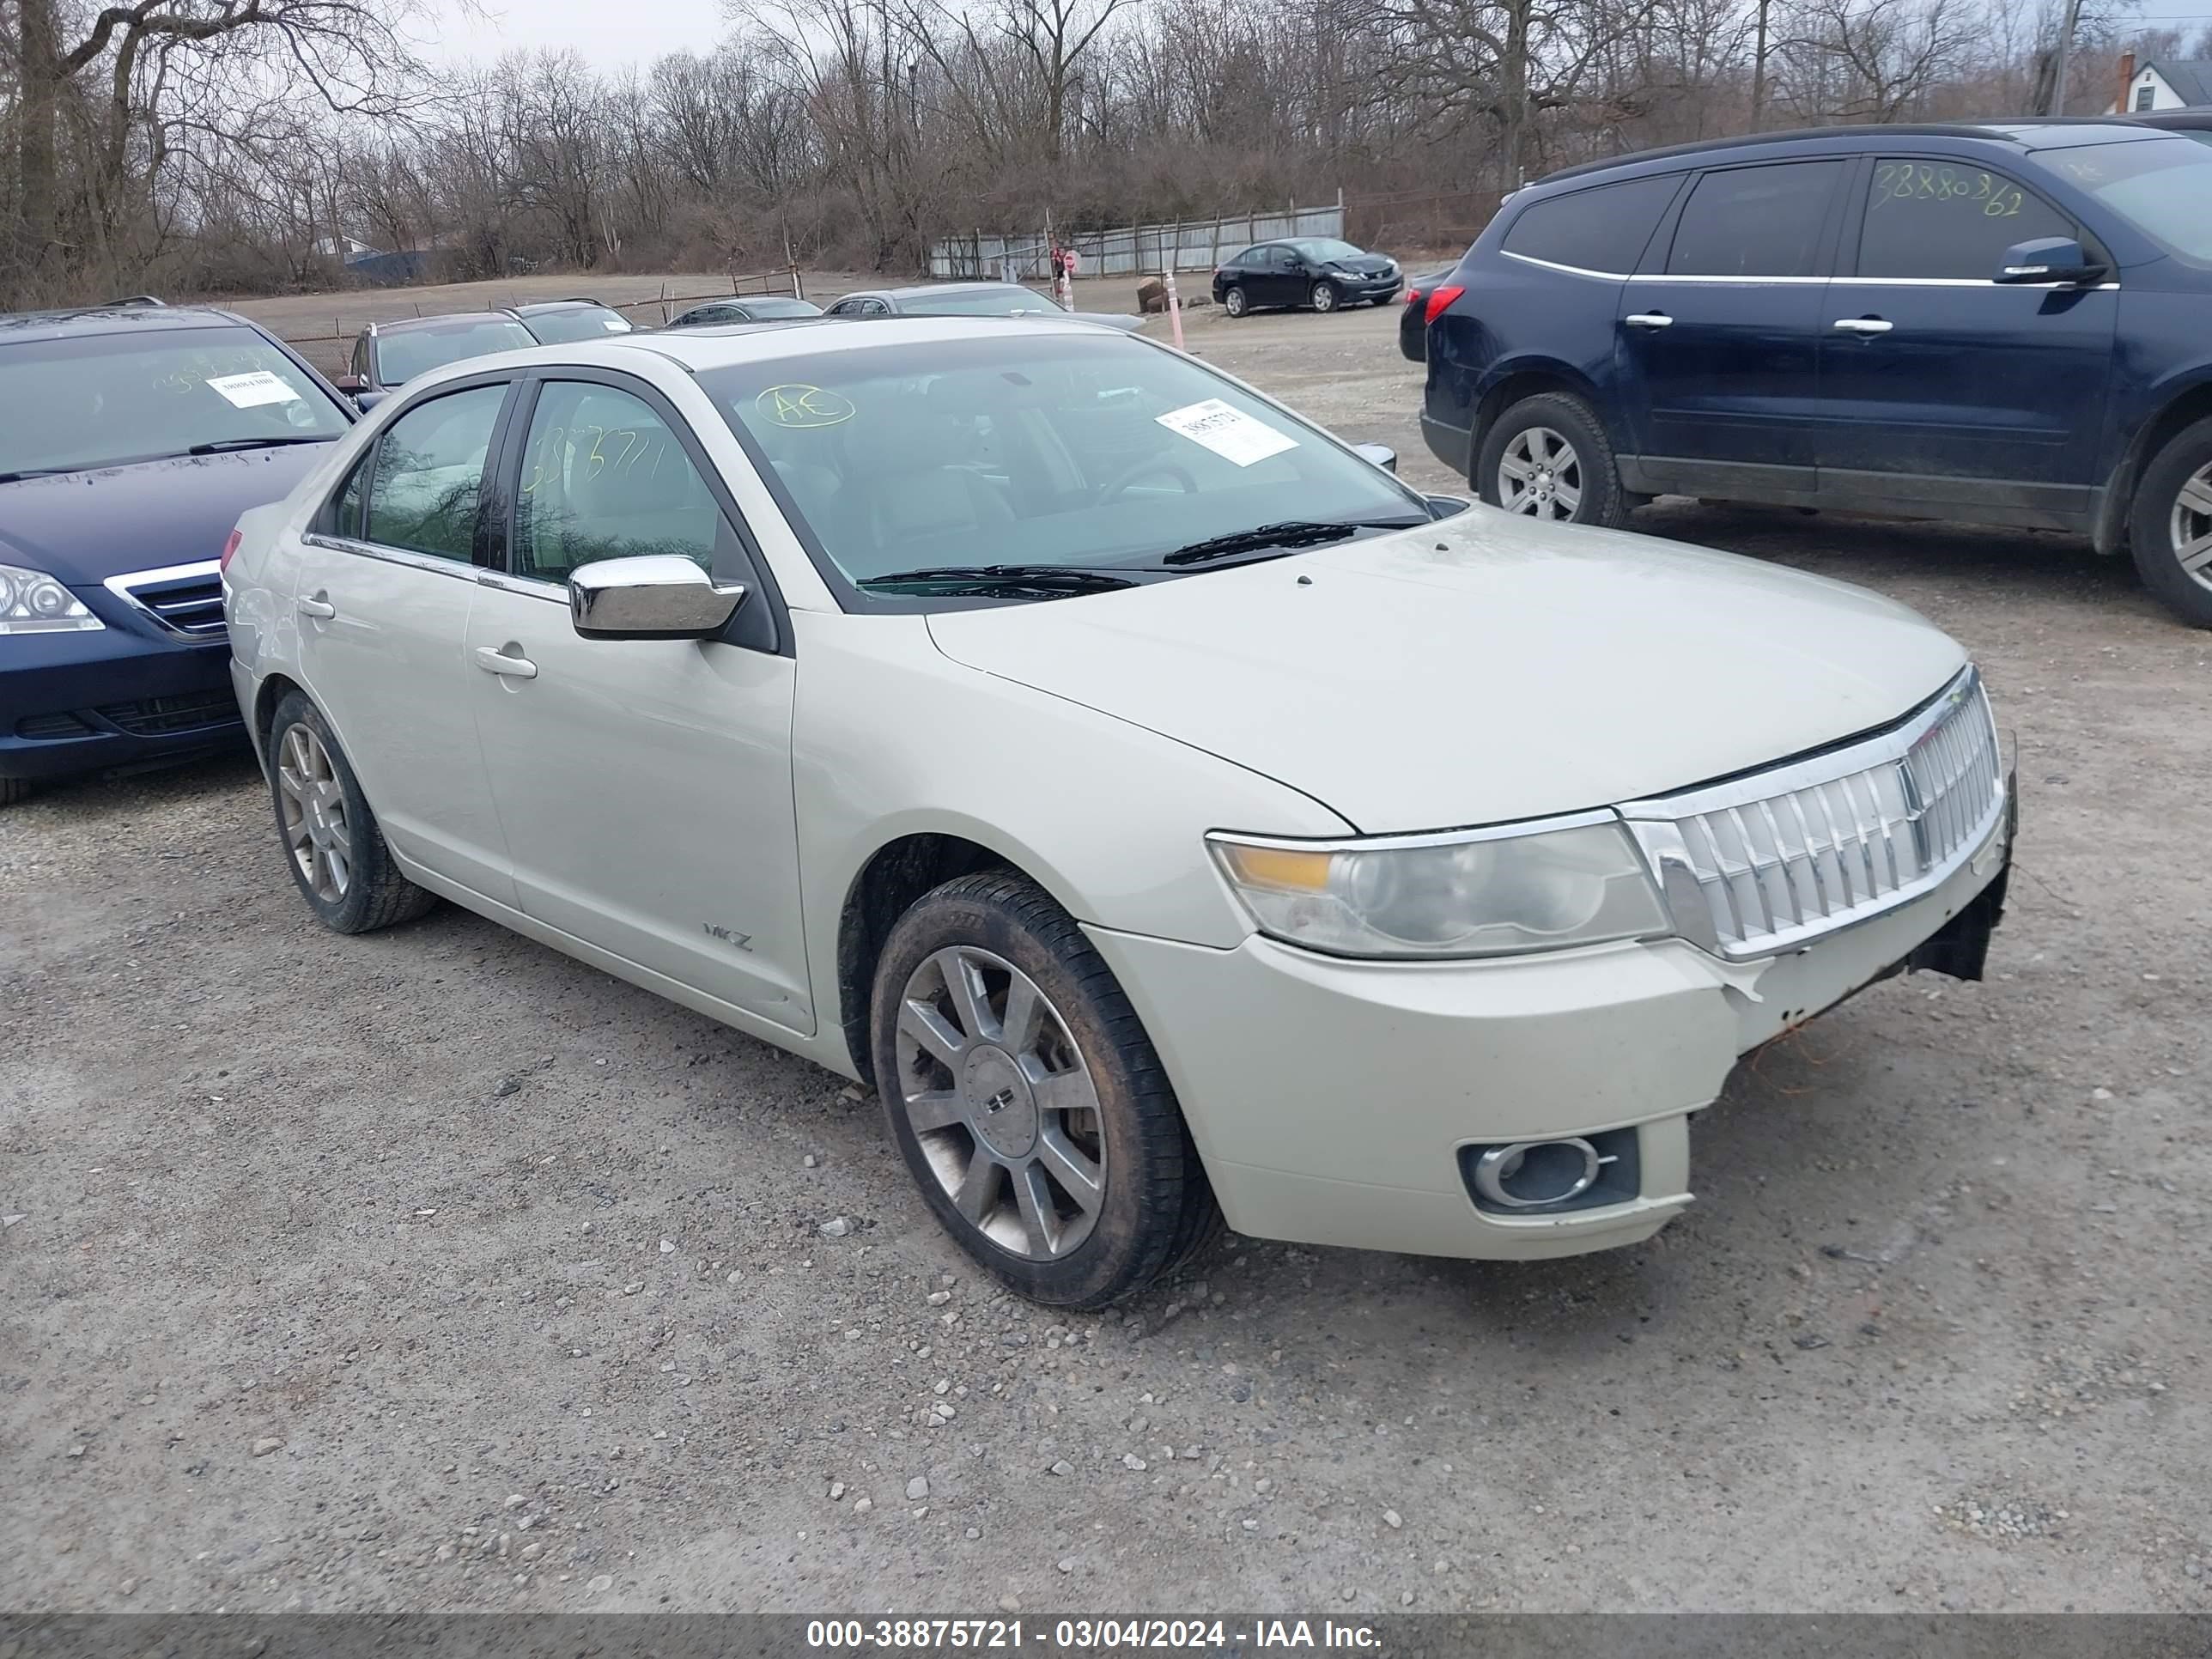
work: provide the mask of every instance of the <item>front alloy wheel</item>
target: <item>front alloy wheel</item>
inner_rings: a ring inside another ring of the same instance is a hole
[[[933,1175],[961,1216],[1000,1248],[1032,1261],[1066,1255],[1091,1235],[1107,1190],[1108,1155],[1097,1089],[1059,1010],[1025,973],[988,950],[957,945],[932,953],[908,978],[901,1000],[896,1038],[899,1103]]]
[[[1320,281],[1313,285],[1310,299],[1313,309],[1317,313],[1327,313],[1334,311],[1338,307],[1340,301],[1339,292],[1334,284],[1327,281]]]
[[[1497,489],[1499,504],[1506,510],[1547,520],[1573,520],[1582,501],[1583,483],[1581,459],[1566,439],[1553,428],[1533,425],[1516,434],[1507,444],[1498,464]]]

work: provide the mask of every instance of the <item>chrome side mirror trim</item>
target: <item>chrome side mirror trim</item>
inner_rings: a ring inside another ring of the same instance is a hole
[[[568,597],[573,628],[580,637],[596,640],[707,638],[720,633],[736,612],[749,592],[744,584],[717,585],[708,573],[690,558],[670,555],[649,555],[599,561],[576,568],[568,578]]]

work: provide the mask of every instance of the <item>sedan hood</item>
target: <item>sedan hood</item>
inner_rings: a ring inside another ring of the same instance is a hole
[[[1474,507],[1446,521],[1276,560],[1093,596],[933,615],[929,627],[940,650],[957,662],[1108,713],[1238,763],[1312,796],[1365,833],[1406,832],[1535,817],[1659,794],[1771,763],[1893,721],[1942,688],[1966,661],[1960,647],[1917,614],[1864,590],[1735,556],[1624,533],[1534,524]]]
[[[1133,331],[1141,326],[1143,319],[1140,316],[1120,313],[1103,313],[1083,312],[1060,313],[1062,319],[1101,325],[1127,331]]]
[[[111,575],[216,558],[239,515],[252,507],[280,499],[324,457],[325,445],[312,443],[201,457],[183,457],[0,484],[0,561],[43,569],[70,586],[94,586]]]
[[[1333,262],[1341,270],[1362,275],[1376,276],[1387,274],[1394,269],[1393,262],[1386,257],[1370,254],[1349,258]]]

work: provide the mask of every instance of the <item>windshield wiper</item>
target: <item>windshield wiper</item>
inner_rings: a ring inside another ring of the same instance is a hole
[[[1169,567],[1201,563],[1243,553],[1273,550],[1292,550],[1349,538],[1363,529],[1392,530],[1409,528],[1423,521],[1419,520],[1297,520],[1279,522],[1196,541],[1164,555],[1159,562]]]
[[[285,434],[232,438],[211,441],[190,446],[184,453],[189,455],[206,455],[238,450],[332,441],[327,435]]]
[[[1132,578],[1101,569],[1035,564],[990,564],[987,565],[930,567],[865,578],[854,585],[864,589],[912,585],[945,585],[969,592],[1033,592],[1059,596],[1108,591],[1137,585]]]

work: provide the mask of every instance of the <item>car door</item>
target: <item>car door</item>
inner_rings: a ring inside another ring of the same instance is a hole
[[[470,697],[524,913],[550,927],[690,989],[805,1033],[813,1029],[801,929],[790,749],[795,663],[780,647],[775,606],[731,502],[680,415],[646,384],[620,374],[565,369],[536,381],[515,416],[505,474],[513,483],[504,573],[484,576],[466,640]],[[750,590],[726,641],[587,641],[574,632],[565,592],[568,574],[586,562],[647,554],[681,554]]]
[[[1994,280],[2007,249],[2024,240],[2087,236],[2073,220],[2006,172],[1978,162],[1906,154],[1869,158],[1855,188],[1838,271],[1824,293],[1817,456],[1822,504],[1874,510],[1990,512],[2061,526],[2090,510],[2120,296],[2116,283],[2087,287],[2002,284]]]
[[[389,841],[400,853],[425,868],[503,904],[514,901],[507,856],[469,709],[464,646],[479,570],[490,546],[481,509],[483,482],[512,382],[501,377],[427,397],[403,411],[352,471],[304,538],[294,601],[298,617],[300,670],[307,690],[331,723]]]
[[[1820,158],[1713,169],[1700,174],[1654,240],[1644,263],[1620,292],[1615,362],[1645,488],[1698,495],[1810,501],[1814,486],[1809,428],[1817,412],[1816,380],[1823,282],[1836,208],[1851,165],[1850,158]]]
[[[1297,250],[1284,244],[1274,244],[1267,248],[1265,302],[1273,305],[1292,305],[1303,303],[1306,297],[1305,261]]]

